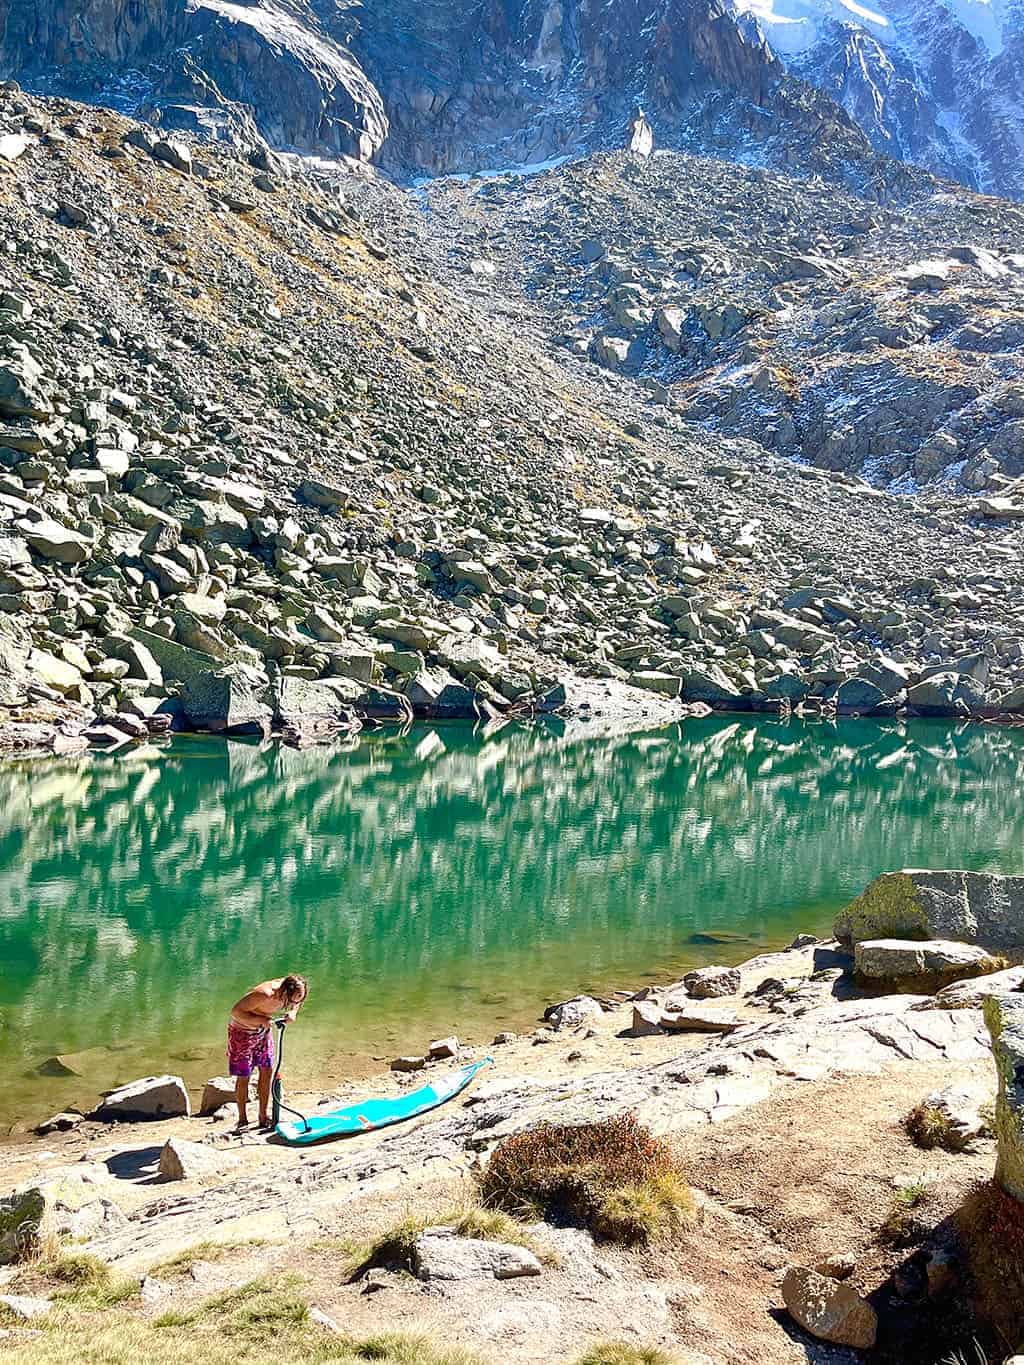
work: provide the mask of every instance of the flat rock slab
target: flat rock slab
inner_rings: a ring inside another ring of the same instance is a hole
[[[897,939],[871,939],[858,942],[855,947],[855,969],[858,976],[866,982],[900,986],[915,985],[940,987],[962,979],[991,974],[1005,965],[1005,959],[993,957],[987,950],[976,945],[942,940],[912,941]]]
[[[461,1281],[492,1278],[502,1280],[542,1274],[542,1267],[536,1256],[526,1248],[511,1244],[459,1237],[447,1228],[425,1229],[416,1242],[414,1261],[417,1277],[425,1281]]]

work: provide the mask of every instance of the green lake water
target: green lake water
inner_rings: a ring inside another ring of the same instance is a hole
[[[834,912],[879,872],[905,865],[1024,872],[1024,729],[842,720],[835,725],[716,716],[625,738],[575,738],[572,726],[508,727],[485,739],[468,726],[417,727],[408,735],[369,733],[354,750],[290,749],[204,738],[179,738],[167,749],[0,765],[0,1131],[68,1104],[92,1105],[100,1089],[152,1072],[175,1071],[194,1083],[224,1071],[223,1031],[228,1009],[249,984],[292,969],[311,980],[311,998],[289,1040],[289,1083],[306,1087],[374,1069],[373,1059],[422,1049],[430,1038],[450,1033],[486,1043],[497,1029],[529,1027],[544,1003],[584,991],[637,986],[704,962],[740,959],[787,943],[800,930],[828,934]],[[40,1075],[39,1067],[53,1054],[70,1055],[74,1075]],[[700,934],[733,934],[727,945],[699,943]]]

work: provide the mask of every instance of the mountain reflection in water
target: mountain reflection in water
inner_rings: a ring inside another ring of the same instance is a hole
[[[307,972],[314,988],[292,1048],[299,1073],[313,1077],[352,1054],[422,1047],[430,1035],[458,1030],[479,1036],[531,1017],[546,998],[639,981],[698,961],[736,960],[806,930],[828,933],[833,912],[879,871],[906,866],[952,866],[1020,872],[1024,825],[1019,798],[1024,730],[844,720],[833,726],[715,717],[645,734],[577,740],[553,727],[506,728],[486,740],[462,725],[367,735],[351,753],[183,737],[167,751],[0,766],[0,1059],[13,1077],[0,1117],[29,1116],[149,1070],[172,1070],[200,1080],[223,1069],[221,1031],[227,1008],[251,981],[290,968]],[[78,1078],[39,1077],[34,1068],[53,1053],[77,1053]],[[739,936],[725,945],[691,941],[715,930]]]

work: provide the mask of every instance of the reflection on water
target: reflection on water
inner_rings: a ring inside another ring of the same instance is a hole
[[[464,725],[415,730],[406,738],[371,734],[355,752],[304,751],[206,739],[181,739],[163,754],[83,757],[0,767],[0,1062],[13,1079],[0,1104],[5,1119],[76,1099],[145,1070],[170,1068],[197,1080],[222,1068],[220,1032],[227,1007],[252,980],[293,967],[310,975],[314,991],[292,1048],[296,1080],[344,1065],[344,1054],[416,1047],[438,1031],[476,1032],[525,1019],[546,998],[669,972],[688,962],[742,957],[804,929],[827,931],[833,911],[878,871],[912,864],[1019,871],[1024,829],[1018,796],[1024,754],[1024,732],[990,727],[953,731],[938,723],[803,725],[761,719],[711,718],[648,734],[574,741],[552,729],[507,729],[484,741]],[[79,1078],[41,1078],[33,1069],[51,1053],[74,1053]],[[726,948],[689,942],[709,930],[730,930],[745,939]]]

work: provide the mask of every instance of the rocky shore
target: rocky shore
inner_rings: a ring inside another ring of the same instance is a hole
[[[68,1303],[23,1261],[27,1237],[70,1234],[124,1279],[127,1309],[140,1324],[285,1268],[304,1277],[317,1312],[355,1332],[386,1322],[461,1343],[481,1360],[570,1361],[595,1340],[615,1336],[693,1364],[802,1360],[815,1338],[832,1343],[822,1360],[935,1361],[942,1348],[979,1338],[1001,1362],[1008,1345],[985,1312],[981,1262],[965,1221],[973,1200],[1000,1198],[1024,1226],[1024,1102],[1017,1075],[1024,1063],[1024,879],[949,872],[904,872],[880,878],[838,918],[836,941],[797,940],[792,948],[732,967],[701,968],[675,984],[601,1000],[581,996],[552,1007],[534,1034],[493,1039],[494,1066],[457,1102],[408,1126],[310,1150],[294,1150],[252,1132],[236,1136],[227,1084],[213,1079],[196,1102],[173,1076],[151,1079],[107,1096],[92,1117],[54,1116],[36,1140],[5,1147],[5,1182],[21,1192],[1,1198],[3,1304],[16,1316],[20,1292],[35,1287],[39,1321],[4,1327],[13,1359],[67,1326]],[[450,1268],[409,1278],[381,1268],[348,1284],[337,1278],[345,1247],[411,1213],[442,1219],[440,1209],[471,1197],[476,1170],[505,1139],[543,1122],[592,1124],[625,1112],[675,1144],[697,1195],[700,1219],[673,1244],[639,1253],[605,1245],[584,1231],[540,1223],[529,1231],[542,1261],[495,1279],[502,1252],[462,1246],[457,1233],[423,1250],[422,1264]],[[480,1058],[485,1050],[445,1038],[416,1058],[397,1059],[390,1078],[292,1099],[307,1110],[353,1100],[359,1090],[401,1091],[457,1058]],[[104,1318],[78,1311],[76,1330],[101,1332]]]

